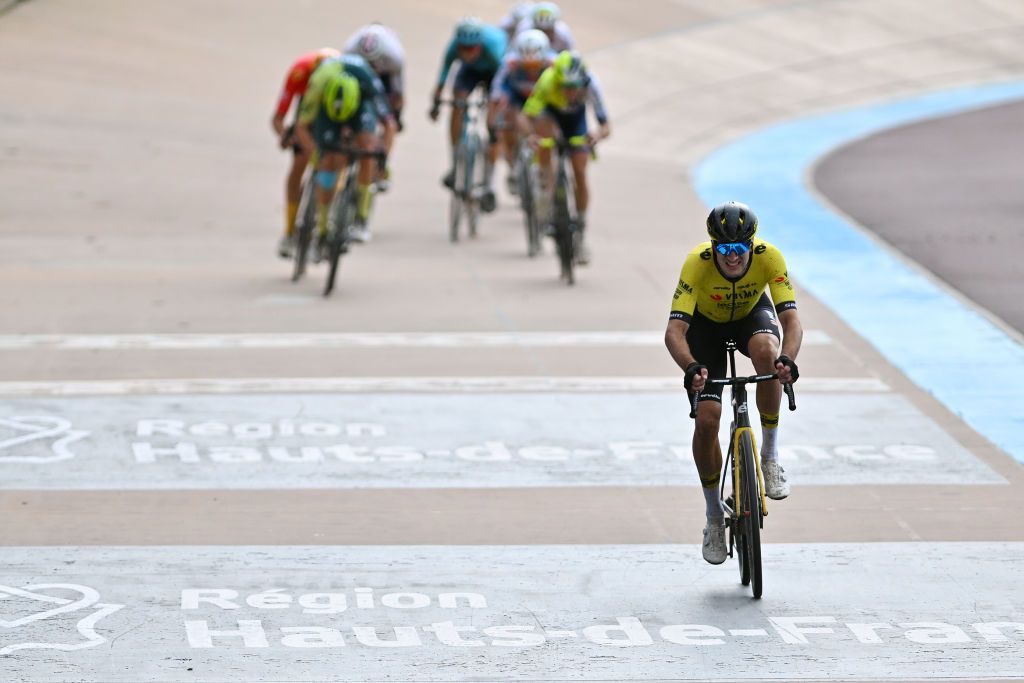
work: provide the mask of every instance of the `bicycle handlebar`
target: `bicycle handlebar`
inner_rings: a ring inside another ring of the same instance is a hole
[[[778,379],[778,374],[774,374],[757,375],[720,379],[709,379],[705,381],[705,386],[727,386],[725,385],[735,386],[744,385],[752,383],[759,383]],[[796,410],[795,394],[792,383],[784,383],[783,388],[788,400],[788,408],[791,412]],[[691,420],[695,418],[698,404],[700,399],[700,392],[694,392],[694,394],[690,416]]]

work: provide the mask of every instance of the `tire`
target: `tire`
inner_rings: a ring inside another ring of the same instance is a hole
[[[534,206],[533,187],[532,177],[534,173],[532,157],[520,154],[518,180],[521,206],[524,214],[524,220],[527,236],[528,257],[533,258],[540,252],[540,227]]]
[[[307,259],[316,220],[316,201],[314,185],[315,185],[314,177],[311,173],[303,189],[301,200],[303,204],[297,228],[296,252],[293,258],[293,271],[291,279],[294,283],[301,278],[305,272]]]
[[[460,191],[463,184],[463,178],[465,171],[465,145],[461,143],[455,155],[455,170],[453,186],[451,193],[449,212],[449,240],[453,243],[459,241],[459,229],[465,203]]]
[[[568,187],[564,177],[564,172],[560,172],[555,191],[553,214],[553,221],[555,229],[555,238],[562,278],[569,285],[574,285],[574,276],[573,267],[574,263],[573,240],[567,193]]]
[[[476,181],[475,177],[480,167],[480,141],[478,136],[474,133],[468,137],[465,152],[465,159],[466,165],[462,188],[465,197],[464,202],[466,211],[468,232],[470,237],[476,237],[480,207],[479,200],[476,195],[477,191],[480,186]]]
[[[752,440],[749,432],[744,432],[740,437],[739,447],[742,464],[740,475],[743,498],[741,522],[744,527],[744,534],[746,545],[746,559],[752,591],[755,598],[761,598],[763,589],[763,579],[760,534],[762,519],[762,513],[755,458]]]
[[[332,204],[328,222],[329,226],[328,261],[329,268],[323,294],[324,298],[329,296],[333,291],[340,262],[340,258],[347,245],[348,231],[353,222],[355,214],[355,200],[353,183],[350,179]],[[350,173],[354,172],[350,169]]]

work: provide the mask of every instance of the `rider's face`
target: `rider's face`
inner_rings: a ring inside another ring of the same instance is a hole
[[[727,277],[737,277],[743,274],[746,268],[750,258],[750,251],[740,255],[734,253],[724,256],[715,252],[716,261],[722,273]]]
[[[471,62],[477,59],[480,55],[482,51],[482,47],[479,45],[460,45],[458,48],[458,56],[461,62]]]

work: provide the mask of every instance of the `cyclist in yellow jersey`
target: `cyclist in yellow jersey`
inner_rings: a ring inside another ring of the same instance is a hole
[[[692,403],[694,392],[700,393],[693,440],[693,453],[705,496],[707,521],[702,548],[704,559],[713,564],[723,563],[727,557],[724,516],[719,490],[723,458],[718,436],[722,409],[722,387],[704,387],[707,378],[725,378],[727,371],[726,339],[734,339],[740,352],[751,358],[756,374],[779,373],[779,382],[758,383],[756,398],[762,429],[761,457],[766,496],[778,500],[788,497],[790,488],[778,459],[777,435],[783,383],[795,382],[800,374],[794,360],[800,349],[803,332],[783,255],[775,246],[756,238],[757,216],[745,205],[735,201],[715,207],[708,216],[707,229],[712,241],[700,244],[688,254],[677,285],[665,339],[670,355],[685,372],[684,383]]]

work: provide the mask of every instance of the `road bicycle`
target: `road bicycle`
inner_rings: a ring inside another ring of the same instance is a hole
[[[575,204],[575,192],[574,181],[567,158],[570,153],[582,146],[589,146],[590,154],[595,157],[593,146],[587,136],[572,136],[567,141],[560,137],[540,139],[540,145],[555,148],[557,153],[553,201],[552,205],[551,222],[560,269],[560,278],[569,285],[575,284],[574,266],[578,263],[579,248],[582,236]]]
[[[755,598],[761,598],[763,590],[763,578],[761,552],[761,533],[767,510],[763,476],[755,438],[749,419],[746,385],[778,380],[778,374],[755,375],[742,377],[736,375],[735,354],[737,346],[734,340],[726,341],[731,376],[726,379],[707,379],[704,386],[731,386],[731,400],[733,419],[730,428],[730,445],[723,466],[720,495],[726,513],[729,532],[729,557],[735,555],[738,560],[742,586],[750,585]],[[792,384],[783,384],[790,411],[797,409]],[[690,417],[695,418],[699,401],[699,393],[695,391]],[[726,481],[731,483],[731,496],[725,498]]]
[[[488,163],[484,138],[479,131],[480,112],[487,108],[487,100],[482,96],[476,96],[468,100],[443,100],[442,103],[461,111],[462,121],[461,134],[454,153],[454,182],[452,187],[449,211],[449,240],[456,243],[459,239],[460,223],[465,215],[469,237],[476,237],[481,204],[487,191],[485,180]]]
[[[328,297],[334,289],[341,256],[348,251],[351,229],[355,225],[358,208],[358,192],[357,181],[359,162],[365,158],[373,158],[379,162],[383,161],[385,154],[382,150],[368,150],[339,146],[330,150],[345,156],[344,185],[334,193],[327,214],[326,256],[328,271],[322,296]],[[316,199],[311,175],[306,181],[299,209],[298,238],[292,280],[297,281],[304,273],[316,224]]]
[[[365,158],[371,158],[382,164],[386,156],[384,150],[366,150],[350,147],[343,147],[335,150],[346,157],[345,183],[342,188],[336,191],[329,207],[327,221],[328,231],[326,241],[328,270],[323,293],[324,298],[329,296],[333,290],[341,256],[348,251],[352,228],[356,223],[359,198],[357,179],[360,161]]]

